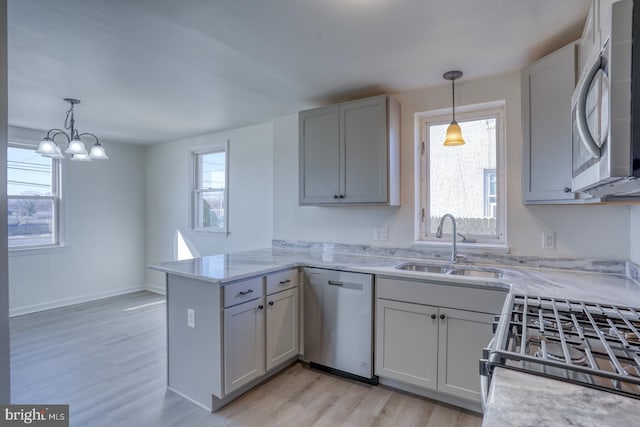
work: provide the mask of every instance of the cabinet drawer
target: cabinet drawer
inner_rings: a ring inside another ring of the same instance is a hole
[[[224,308],[229,307],[244,302],[263,297],[263,290],[262,286],[263,282],[263,277],[261,276],[246,280],[223,286],[224,300]]]
[[[298,269],[292,269],[278,272],[271,274],[266,277],[266,294],[269,295],[274,293],[292,288],[298,286],[298,282],[299,274]]]
[[[387,278],[376,278],[376,287],[377,297],[397,301],[404,301],[419,304],[460,309],[479,312],[496,314],[501,312],[507,292],[490,289],[483,289],[453,285],[447,285],[424,281],[418,281]]]

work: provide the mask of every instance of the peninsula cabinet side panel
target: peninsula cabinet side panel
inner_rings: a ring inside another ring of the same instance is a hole
[[[211,411],[213,395],[222,398],[222,361],[221,350],[222,346],[220,296],[220,286],[211,283],[169,274],[167,278],[167,314],[168,386],[172,389]],[[188,310],[194,310],[194,328],[188,325]]]

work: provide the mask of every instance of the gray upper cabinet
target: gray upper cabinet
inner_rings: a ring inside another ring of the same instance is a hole
[[[537,61],[523,71],[522,75],[523,127],[524,148],[523,159],[523,200],[525,204],[545,203],[549,204],[583,202],[576,199],[576,195],[570,192],[571,182],[572,143],[571,134],[571,97],[576,83],[577,43],[572,43]]]
[[[305,111],[299,112],[299,150],[300,172],[299,204],[304,205],[343,204],[354,204],[399,205],[399,143],[400,107],[398,102],[386,96],[379,96]]]
[[[335,203],[334,196],[340,194],[340,183],[339,178],[340,168],[338,139],[340,131],[339,120],[339,106],[331,106],[300,112],[299,116],[300,166],[300,203],[313,204]]]

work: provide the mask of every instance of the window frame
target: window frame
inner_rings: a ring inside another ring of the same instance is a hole
[[[456,107],[456,118],[458,122],[496,118],[496,195],[497,199],[496,216],[496,236],[479,235],[475,234],[467,236],[476,240],[475,244],[458,242],[459,245],[481,248],[492,248],[503,249],[507,248],[507,220],[506,175],[507,171],[506,158],[505,101],[501,100],[490,102]],[[436,238],[434,233],[429,233],[430,210],[429,185],[430,172],[428,126],[432,125],[447,124],[451,122],[451,108],[423,112],[414,114],[415,132],[415,211],[414,244],[440,245],[450,245],[451,233],[446,234],[440,239]]]
[[[9,195],[7,188],[7,202],[9,199],[32,200],[51,200],[53,207],[52,217],[53,221],[52,228],[52,243],[46,244],[11,246],[7,245],[10,254],[30,253],[34,251],[38,252],[49,249],[58,248],[66,246],[63,238],[64,234],[64,226],[63,215],[64,207],[62,193],[62,179],[63,175],[61,159],[53,159],[52,157],[51,162],[52,195],[46,196]],[[34,155],[38,145],[33,142],[21,141],[14,138],[8,138],[7,148],[11,147],[15,148],[33,150]],[[8,162],[6,166],[8,169]]]
[[[222,143],[214,143],[190,148],[190,163],[191,167],[190,182],[191,194],[190,211],[190,216],[191,230],[200,233],[207,233],[213,236],[226,237],[229,235],[229,201],[228,197],[229,193],[229,141]],[[199,209],[200,194],[211,192],[220,191],[220,189],[208,189],[201,188],[202,179],[200,172],[202,168],[201,161],[202,155],[225,152],[225,175],[224,200],[224,209],[225,213],[224,226],[222,229],[217,228],[203,227],[200,226]]]

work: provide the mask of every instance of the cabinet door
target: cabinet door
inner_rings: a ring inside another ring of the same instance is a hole
[[[387,96],[382,96],[340,104],[340,155],[341,167],[340,194],[345,196],[340,203],[387,203],[388,173],[388,151]]]
[[[288,360],[294,357],[298,354],[298,329],[299,319],[298,296],[298,289],[294,288],[288,290],[276,293],[267,297],[266,316],[266,367],[267,371]]]
[[[524,133],[523,174],[523,199],[525,203],[575,199],[575,194],[564,190],[571,187],[572,149],[571,126],[572,122],[571,109],[571,98],[576,82],[576,44],[571,44],[534,63],[523,72],[523,127]]]
[[[377,299],[376,318],[376,375],[402,381],[406,383],[434,390],[436,390],[438,354],[438,323],[437,314],[439,310],[435,307],[381,299]]]
[[[439,333],[438,386],[438,391],[445,392],[463,398],[480,402],[480,379],[477,365],[482,357],[482,351],[489,343],[493,336],[492,329],[493,315],[461,310],[439,308],[439,323],[440,321]]]
[[[339,200],[334,198],[340,195],[339,180],[340,171],[339,156],[339,109],[337,105],[300,112],[299,117],[299,174],[300,178],[299,189],[299,204],[308,204],[335,203]]]
[[[228,394],[265,373],[264,314],[264,299],[260,299],[224,309],[224,357],[225,379],[225,392]]]

